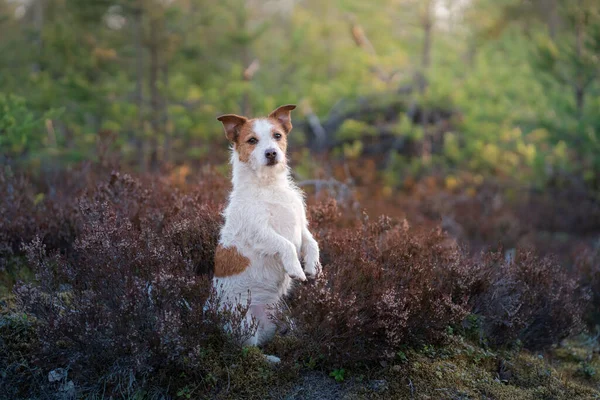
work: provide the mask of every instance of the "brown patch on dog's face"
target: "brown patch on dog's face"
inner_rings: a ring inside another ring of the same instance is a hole
[[[249,160],[252,152],[256,146],[256,144],[252,143],[252,139],[258,140],[252,128],[254,120],[249,120],[241,126],[239,130],[239,134],[235,142],[234,141],[234,146],[239,155],[239,158],[241,162],[247,163]]]
[[[248,163],[253,147],[253,145],[247,141],[252,137],[253,133],[252,128],[253,120],[249,120],[245,117],[233,114],[228,114],[218,117],[217,119],[222,122],[227,138],[234,146],[239,155],[240,161]]]
[[[236,275],[243,272],[250,264],[250,260],[246,257],[240,254],[235,246],[225,248],[221,244],[216,249],[214,261],[214,277],[226,277]]]
[[[284,154],[286,154],[287,146],[287,132],[280,122],[280,121],[270,116],[268,119],[273,126],[272,132],[271,133],[272,137],[276,140],[278,146]]]

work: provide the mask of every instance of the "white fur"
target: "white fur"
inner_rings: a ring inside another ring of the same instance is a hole
[[[224,213],[225,223],[221,230],[220,244],[226,247],[235,246],[239,252],[250,260],[250,265],[242,273],[227,277],[215,278],[213,284],[224,301],[246,304],[249,292],[251,304],[248,319],[255,318],[259,323],[257,333],[245,344],[257,345],[265,342],[275,333],[275,324],[271,321],[269,308],[276,305],[290,290],[292,279],[306,280],[306,275],[314,277],[320,272],[319,246],[308,229],[303,195],[299,188],[291,181],[286,156],[272,136],[272,125],[266,118],[254,121],[253,130],[259,140],[247,163],[241,162],[236,151],[232,151],[231,161],[233,168],[233,189]],[[265,154],[266,149],[276,149],[278,163],[273,166],[267,166]],[[305,268],[301,266],[299,256],[303,257]]]

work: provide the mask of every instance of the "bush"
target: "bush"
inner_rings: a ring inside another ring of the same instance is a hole
[[[226,321],[233,325],[237,336],[245,336],[252,327],[244,326],[245,306],[234,307],[229,313],[217,312],[218,300],[211,289],[208,272],[211,268],[220,219],[217,207],[207,203],[199,204],[192,195],[182,195],[163,185],[148,189],[129,176],[114,173],[109,183],[103,183],[77,200],[77,219],[82,227],[68,254],[49,252],[39,237],[23,247],[29,264],[36,273],[36,283],[18,285],[15,290],[18,309],[37,320],[36,336],[39,343],[39,350],[30,361],[47,373],[63,367],[79,394],[126,389],[131,392],[151,381],[164,383],[183,374],[196,382],[204,382],[209,389],[219,377],[215,370],[229,359],[239,357],[240,349],[220,328]],[[27,378],[22,381],[22,396],[36,395],[27,391]]]
[[[77,225],[78,213],[73,200],[59,195],[53,196],[48,196],[38,190],[29,180],[22,177],[15,177],[0,170],[0,271],[5,268],[10,257],[21,253],[20,249],[23,243],[31,242],[38,235],[51,249],[68,249],[74,240],[77,232]]]
[[[313,284],[300,287],[294,296],[290,312],[297,323],[296,335],[302,344],[301,357],[310,358],[324,357],[328,364],[351,365],[356,362],[369,363],[394,357],[400,346],[443,342],[448,326],[459,323],[469,312],[468,300],[473,280],[473,265],[456,246],[452,245],[439,229],[429,232],[409,228],[406,221],[396,222],[383,217],[376,222],[365,221],[357,228],[326,229],[317,223],[314,231],[321,233],[317,239],[322,245],[323,258],[327,262],[323,275]],[[313,214],[334,215],[329,204],[324,211],[313,211]],[[338,222],[329,220],[332,225]]]
[[[23,313],[1,313],[0,318],[0,391],[2,399],[16,399],[23,394],[22,389],[27,387],[30,393],[38,393],[46,381],[43,373],[30,362],[36,358],[40,351],[36,335],[38,328],[34,320]]]
[[[587,292],[551,258],[540,259],[528,251],[519,252],[515,260],[504,259],[500,253],[485,254],[479,258],[472,258],[438,229],[427,231],[410,228],[405,221],[396,222],[384,217],[376,222],[365,221],[357,227],[340,228],[339,214],[328,204],[312,211],[312,215],[320,216],[314,228],[323,247],[324,273],[314,284],[301,286],[295,294],[291,307],[291,316],[298,323],[294,338],[301,348],[292,347],[296,357],[312,360],[319,359],[333,366],[371,363],[394,357],[401,346],[420,346],[443,343],[453,326],[463,329],[473,320],[478,321],[481,336],[485,342],[498,346],[509,346],[520,343],[531,349],[545,348],[582,329],[582,312],[587,301]]]
[[[590,329],[595,329],[600,323],[600,241],[591,248],[587,248],[577,256],[575,267],[579,277],[581,286],[587,289],[591,292],[591,300],[587,305],[585,312],[585,321]]]
[[[528,251],[518,251],[514,259],[507,259],[500,253],[492,253],[484,256],[478,273],[477,284],[472,293],[473,312],[481,317],[484,332],[494,346],[509,345],[519,342],[529,349],[538,350],[559,342],[568,336],[582,330],[582,313],[588,301],[588,296],[574,277],[568,275],[559,264],[549,257],[541,259]]]
[[[0,161],[22,161],[22,159],[27,157],[53,145],[57,144],[48,141],[44,122],[58,117],[63,112],[60,110],[50,110],[40,115],[32,111],[24,98],[15,95],[0,93],[0,142]]]
[[[431,230],[411,228],[405,220],[356,218],[354,213],[337,207],[334,200],[310,207],[311,228],[322,248],[323,275],[313,283],[300,284],[289,301],[289,309],[280,316],[293,326],[289,334],[268,346],[287,361],[276,374],[266,366],[259,350],[241,349],[235,342],[254,328],[243,323],[245,304],[217,313],[218,299],[209,284],[221,218],[220,211],[226,186],[218,175],[203,174],[201,183],[184,192],[167,179],[136,178],[116,172],[76,197],[55,197],[56,212],[50,212],[45,199],[35,202],[35,186],[17,178],[3,178],[0,188],[15,201],[1,200],[0,210],[7,219],[2,221],[2,242],[7,250],[0,256],[7,261],[17,254],[37,276],[34,282],[16,284],[14,307],[0,317],[0,370],[3,374],[0,389],[15,398],[43,396],[69,391],[78,396],[124,393],[132,396],[156,386],[162,395],[198,397],[215,395],[264,398],[272,385],[280,385],[298,371],[290,360],[303,360],[310,368],[319,365],[338,370],[372,365],[402,356],[405,347],[427,348],[444,343],[450,334],[473,328],[492,346],[509,346],[519,342],[532,350],[548,346],[581,328],[581,312],[589,307],[586,289],[550,259],[540,259],[526,251],[507,261],[498,252],[473,258],[438,228]],[[582,259],[581,270],[596,265],[593,258]],[[232,334],[225,334],[221,328],[226,322],[235,328]],[[244,377],[252,374],[252,386]]]

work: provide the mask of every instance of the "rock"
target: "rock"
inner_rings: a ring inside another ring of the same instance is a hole
[[[266,360],[270,363],[273,364],[277,364],[281,362],[281,360],[279,357],[272,355],[265,355]]]
[[[374,380],[369,383],[369,385],[370,389],[377,392],[383,392],[387,390],[388,388],[388,384],[386,380]]]
[[[75,385],[73,381],[71,380],[61,385],[60,390],[61,394],[61,398],[66,400],[67,399],[72,400],[70,399],[75,399],[76,394]]]
[[[67,371],[63,368],[58,368],[49,372],[48,377],[49,382],[55,382],[63,380],[67,377]]]

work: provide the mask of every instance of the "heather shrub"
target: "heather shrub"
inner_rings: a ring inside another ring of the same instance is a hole
[[[158,178],[154,176],[133,177],[115,172],[109,173],[102,169],[92,172],[89,167],[84,166],[77,170],[52,173],[38,177],[26,177],[0,171],[0,271],[4,268],[11,256],[23,254],[22,245],[39,237],[49,250],[58,250],[69,253],[82,225],[91,223],[90,216],[85,217],[90,201],[100,203],[107,202],[119,218],[126,218],[139,229],[141,219],[160,231],[168,220],[170,229],[182,251],[194,252],[190,256],[198,269],[207,274],[210,268],[206,261],[212,259],[214,232],[220,221],[217,209],[225,198],[229,185],[223,176],[210,169],[204,169],[199,174],[200,182],[187,192],[181,189],[176,175]],[[196,208],[209,207],[215,217],[209,221],[200,220],[202,214],[196,214]],[[213,239],[208,240],[202,231],[196,231],[194,227],[201,222],[208,224],[205,232],[213,232]]]
[[[96,393],[101,389],[109,392],[126,390],[131,393],[151,383],[175,384],[183,372],[188,380],[203,383],[205,391],[222,382],[228,363],[240,356],[241,350],[236,344],[255,327],[246,325],[244,317],[247,305],[232,306],[228,312],[218,312],[219,300],[211,288],[208,274],[198,274],[211,269],[220,218],[217,206],[205,203],[199,204],[192,195],[181,195],[167,187],[144,188],[138,181],[126,175],[113,174],[109,182],[100,184],[77,200],[80,231],[68,254],[50,251],[39,237],[23,246],[29,266],[36,272],[36,282],[18,285],[15,290],[18,309],[36,320],[36,335],[40,349],[29,361],[47,373],[61,368],[69,372],[68,377],[79,395]],[[28,396],[27,379],[23,379],[21,396]],[[225,334],[221,328],[227,322],[232,328],[231,334]]]
[[[449,333],[475,329],[479,340],[497,346],[511,346],[520,342],[529,349],[542,349],[581,329],[581,315],[587,299],[585,290],[551,258],[539,258],[531,253],[518,251],[516,260],[504,259],[501,253],[491,253],[473,258],[439,229],[422,230],[409,227],[406,221],[394,221],[384,216],[374,223],[366,218],[356,226],[345,224],[334,203],[329,202],[312,210],[313,228],[322,247],[322,258],[326,263],[323,274],[314,284],[302,285],[296,291],[290,305],[290,313],[296,328],[292,337],[275,345],[278,351],[291,353],[313,365],[316,359],[331,366],[367,364],[396,357],[399,348],[429,346],[443,343]]]
[[[77,227],[77,213],[74,202],[59,195],[47,196],[36,189],[29,180],[23,177],[15,177],[0,171],[0,271],[5,268],[10,257],[20,253],[21,245],[32,240],[38,235],[52,249],[69,248],[76,235]]]
[[[220,175],[206,170],[197,185],[184,185],[171,178],[134,177],[114,172],[93,186],[81,186],[78,196],[36,200],[34,184],[12,178],[3,181],[1,188],[17,200],[0,202],[3,214],[9,217],[2,227],[5,261],[15,256],[36,274],[33,282],[20,282],[14,289],[16,304],[0,317],[0,391],[15,397],[48,397],[67,392],[80,397],[104,392],[106,397],[120,393],[131,397],[155,387],[155,396],[265,398],[270,388],[296,376],[299,366],[337,368],[370,367],[391,359],[401,362],[407,348],[430,350],[456,332],[474,331],[485,344],[507,347],[519,342],[532,350],[548,346],[581,328],[582,311],[589,308],[587,292],[596,285],[597,255],[582,256],[578,269],[585,278],[585,285],[564,272],[554,261],[518,251],[515,260],[505,259],[499,252],[473,257],[440,229],[412,228],[405,220],[357,218],[354,208],[344,208],[331,199],[308,207],[311,230],[320,244],[324,272],[315,282],[298,284],[280,317],[290,328],[287,335],[277,337],[265,351],[281,356],[285,362],[275,371],[267,367],[259,349],[241,349],[235,342],[255,329],[241,319],[247,305],[233,306],[226,312],[216,311],[220,300],[209,285],[221,219],[220,210],[228,187]],[[49,216],[48,204],[55,204],[57,212]],[[233,330],[228,335],[220,328],[227,323]],[[60,241],[58,232],[69,233]]]
[[[481,326],[487,339],[494,345],[510,345],[520,341],[527,348],[536,350],[549,346],[582,329],[582,314],[587,300],[587,294],[580,286],[576,280],[550,257],[540,258],[529,251],[518,251],[515,258],[505,258],[500,252],[486,254],[480,262],[476,283],[471,294],[472,312],[481,318]]]
[[[469,312],[468,304],[470,287],[473,283],[473,265],[456,246],[450,245],[440,230],[424,231],[409,228],[405,221],[394,221],[384,217],[375,222],[365,221],[357,227],[324,230],[321,222],[314,223],[323,249],[324,259],[328,261],[322,276],[313,284],[300,286],[293,297],[291,313],[297,327],[295,334],[303,346],[297,355],[306,358],[324,358],[330,364],[370,363],[394,357],[399,346],[443,342],[448,326],[459,323]],[[330,204],[325,206],[324,215],[335,215]]]
[[[23,313],[7,313],[1,312],[0,318],[0,398],[5,399],[14,399],[19,398],[20,387],[29,386],[40,386],[44,384],[45,378],[42,373],[27,361],[34,359],[39,352],[39,343],[36,337],[37,328],[34,319],[29,317]]]
[[[541,191],[525,187],[516,187],[500,180],[477,181],[477,176],[463,174],[457,176],[437,177],[430,177],[415,185],[408,199],[408,217],[422,225],[422,217],[426,216],[429,220],[440,221],[442,228],[462,243],[468,245],[470,250],[475,253],[482,249],[498,248],[511,249],[518,247],[533,247],[539,254],[556,255],[565,267],[571,267],[575,260],[572,251],[577,242],[600,228],[600,204],[592,191],[580,186],[577,181],[563,182],[560,186]]]
[[[589,291],[591,298],[585,311],[585,321],[590,329],[593,329],[600,325],[600,241],[593,247],[587,248],[579,254],[576,260],[575,269],[578,274],[581,286]]]
[[[519,210],[519,217],[527,219],[536,229],[549,231],[578,233],[583,234],[597,232],[600,227],[600,204],[597,193],[585,187],[583,183],[572,177],[564,177],[555,183],[556,187],[548,189],[542,192],[532,192],[527,197],[527,201],[522,204]]]
[[[499,185],[486,182],[480,185],[474,190],[475,185],[463,188],[456,188],[452,191],[446,190],[423,188],[419,188],[419,208],[432,219],[441,220],[441,227],[463,243],[468,243],[471,249],[476,251],[481,248],[500,245],[505,248],[515,248],[519,240],[528,230],[527,219],[518,218]]]

